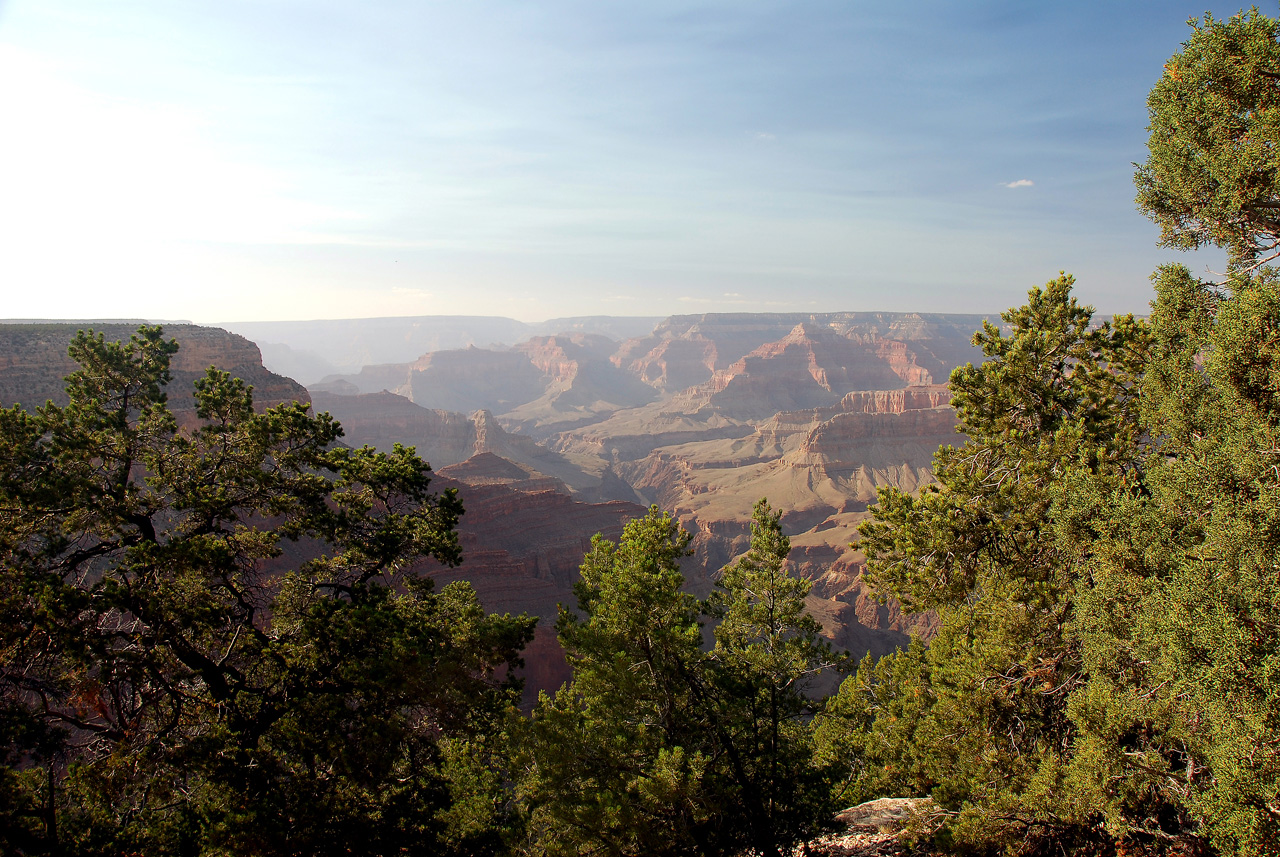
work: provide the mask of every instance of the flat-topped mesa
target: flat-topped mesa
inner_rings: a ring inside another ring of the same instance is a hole
[[[172,379],[168,387],[169,405],[182,424],[188,425],[194,422],[193,384],[211,366],[227,372],[254,387],[254,408],[260,411],[272,406],[294,402],[310,403],[308,391],[293,380],[269,371],[263,367],[258,346],[243,337],[218,328],[186,324],[163,325],[165,337],[177,340],[179,347],[170,364]],[[137,331],[137,324],[107,323],[43,323],[38,324],[0,324],[0,405],[20,404],[27,408],[34,408],[50,400],[58,404],[67,404],[63,379],[78,368],[66,351],[79,329],[102,334],[107,341],[128,341]]]
[[[957,421],[954,412],[948,409],[922,409],[893,413],[854,413],[838,414],[814,428],[800,445],[800,454],[813,454],[840,461],[856,462],[866,454],[866,441],[883,440],[900,443],[910,440],[925,439],[934,450],[943,442],[955,442]]]

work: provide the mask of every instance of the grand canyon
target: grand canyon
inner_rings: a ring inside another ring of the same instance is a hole
[[[851,542],[882,484],[913,490],[932,480],[932,453],[942,444],[959,442],[945,381],[953,368],[982,357],[969,341],[975,328],[998,318],[975,315],[851,313],[711,314],[652,319],[566,318],[535,327],[504,319],[395,319],[204,326],[168,324],[165,332],[180,342],[169,400],[180,419],[193,417],[186,390],[206,366],[214,365],[254,385],[258,407],[303,400],[341,421],[347,444],[388,450],[396,443],[415,447],[436,471],[436,488],[457,487],[467,508],[460,529],[465,561],[456,568],[424,567],[441,581],[468,578],[492,612],[525,611],[543,618],[526,658],[529,692],[558,685],[567,675],[551,628],[559,605],[573,605],[572,583],[594,533],[616,539],[624,523],[654,504],[671,511],[694,537],[694,553],[683,568],[691,590],[705,595],[722,567],[747,547],[752,504],[763,496],[782,511],[795,569],[815,583],[807,605],[833,643],[855,655],[884,653],[934,629],[932,615],[911,615],[876,599],[863,582],[864,559]],[[127,339],[136,324],[0,324],[0,400],[30,407],[61,396],[61,378],[73,369],[65,348],[76,330],[87,326],[113,339]]]

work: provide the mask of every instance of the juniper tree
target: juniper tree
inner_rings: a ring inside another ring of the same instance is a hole
[[[1137,171],[1138,204],[1161,228],[1161,245],[1188,250],[1208,245],[1226,249],[1233,269],[1249,268],[1276,258],[1280,249],[1280,91],[1280,46],[1277,21],[1260,14],[1256,8],[1223,21],[1206,14],[1203,20],[1191,19],[1192,36],[1166,64],[1149,97],[1149,157]]]

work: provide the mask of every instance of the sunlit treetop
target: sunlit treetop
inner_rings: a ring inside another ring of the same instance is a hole
[[[1161,245],[1187,250],[1213,244],[1227,250],[1231,269],[1242,272],[1280,257],[1280,152],[1280,24],[1254,9],[1223,21],[1209,16],[1189,21],[1194,33],[1164,66],[1164,73],[1149,95],[1149,157],[1136,173],[1139,206],[1161,227]]]

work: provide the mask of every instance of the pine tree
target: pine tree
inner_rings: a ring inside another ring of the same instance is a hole
[[[717,720],[737,758],[729,770],[730,793],[724,798],[748,810],[743,822],[753,832],[751,845],[761,854],[778,853],[783,847],[813,836],[822,828],[831,810],[822,772],[814,760],[813,719],[817,705],[811,694],[818,675],[841,663],[821,636],[821,626],[805,611],[805,598],[813,583],[792,574],[786,566],[791,542],[781,529],[780,514],[763,499],[754,504],[749,551],[722,571],[706,611],[718,622],[708,665],[716,696]]]
[[[696,598],[682,591],[684,579],[678,568],[692,538],[670,516],[653,507],[645,517],[628,522],[617,545],[597,535],[581,565],[581,579],[575,586],[580,616],[563,608],[556,628],[573,672],[573,681],[551,696],[541,693],[527,738],[529,772],[520,789],[529,807],[529,846],[534,853],[557,855],[590,852],[613,855],[724,853],[715,847],[717,819],[707,809],[701,782],[709,760],[702,751],[703,709],[695,694],[700,685],[702,635]]]
[[[520,789],[530,808],[528,849],[537,854],[706,855],[752,853],[774,856],[821,828],[831,813],[821,771],[814,762],[811,716],[815,704],[804,694],[812,678],[834,660],[814,620],[803,612],[808,583],[796,579],[784,566],[790,543],[780,529],[779,514],[761,500],[753,517],[751,550],[723,571],[716,595],[706,604],[684,592],[679,566],[691,539],[669,516],[653,507],[646,517],[629,522],[618,545],[597,537],[583,564],[577,591],[580,616],[563,610],[557,627],[574,679],[553,696],[541,695],[526,740],[527,775]],[[702,618],[718,621],[713,649],[706,651]]]
[[[915,496],[890,488],[882,489],[873,519],[860,528],[871,582],[911,610],[936,609],[942,625],[927,649],[916,645],[876,666],[866,662],[829,705],[823,743],[857,752],[854,792],[869,798],[874,788],[926,792],[955,814],[945,835],[972,845],[1019,841],[1030,835],[1088,839],[1100,810],[1087,802],[1074,806],[1064,785],[1077,733],[1067,702],[1085,682],[1079,642],[1072,630],[1085,550],[1076,534],[1088,525],[1088,516],[1067,502],[1072,484],[1115,486],[1135,470],[1140,458],[1136,381],[1142,370],[1147,342],[1146,327],[1127,316],[1095,326],[1091,311],[1071,297],[1072,278],[1065,276],[1030,292],[1027,305],[1004,314],[1008,335],[989,324],[974,337],[989,361],[959,368],[952,374],[953,401],[967,444],[940,449],[935,458],[936,483]],[[870,730],[863,736],[841,736],[843,730]]]

